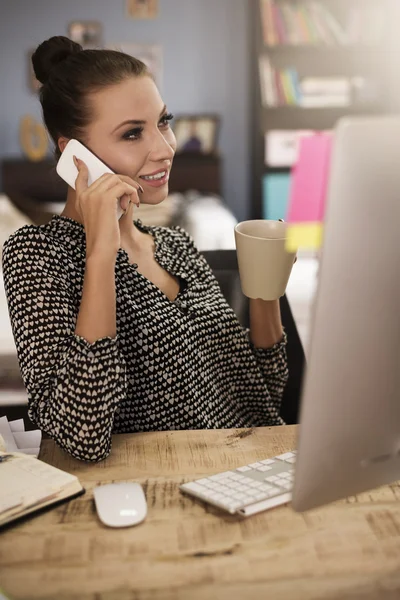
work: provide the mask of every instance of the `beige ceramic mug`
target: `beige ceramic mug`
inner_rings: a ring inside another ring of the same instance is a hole
[[[235,226],[235,238],[241,287],[244,295],[250,298],[268,300],[275,300],[281,297],[285,292],[292,268],[297,254],[286,252],[285,244],[287,224],[280,221],[262,219],[246,221],[239,223]]]

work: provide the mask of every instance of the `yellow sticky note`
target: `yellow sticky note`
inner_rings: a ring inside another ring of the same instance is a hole
[[[287,237],[285,247],[288,252],[295,252],[300,248],[310,249],[315,250],[319,249],[322,243],[323,229],[323,223],[297,223],[295,224],[289,224],[287,228]]]

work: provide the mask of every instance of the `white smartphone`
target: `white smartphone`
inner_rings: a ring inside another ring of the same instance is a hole
[[[75,190],[75,182],[78,175],[78,171],[73,160],[74,155],[78,158],[84,161],[87,166],[89,174],[88,177],[88,185],[90,185],[105,173],[114,173],[114,171],[109,167],[84,145],[76,139],[71,139],[65,147],[57,164],[56,169],[59,176],[71,187]],[[117,214],[119,220],[124,213],[118,200],[118,205]]]

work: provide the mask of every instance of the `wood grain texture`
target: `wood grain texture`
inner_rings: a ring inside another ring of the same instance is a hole
[[[223,430],[162,432],[114,436],[111,457],[98,464],[87,464],[75,460],[62,451],[50,440],[44,440],[40,456],[44,461],[77,475],[88,491],[85,495],[5,531],[0,538],[0,586],[15,600],[241,600],[247,597],[256,600],[315,600],[400,599],[400,485],[394,484],[303,514],[294,513],[288,505],[243,520],[223,513],[180,493],[178,484],[198,477],[229,469],[292,449],[296,446],[296,427],[288,427]],[[141,525],[125,529],[109,529],[101,524],[95,513],[92,489],[97,484],[120,480],[139,481],[143,486],[148,502],[148,517]]]

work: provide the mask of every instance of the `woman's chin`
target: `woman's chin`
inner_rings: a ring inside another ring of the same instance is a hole
[[[165,200],[168,196],[168,187],[166,190],[164,189],[150,192],[150,193],[145,192],[141,201],[142,204],[152,205],[156,205],[159,204]]]

